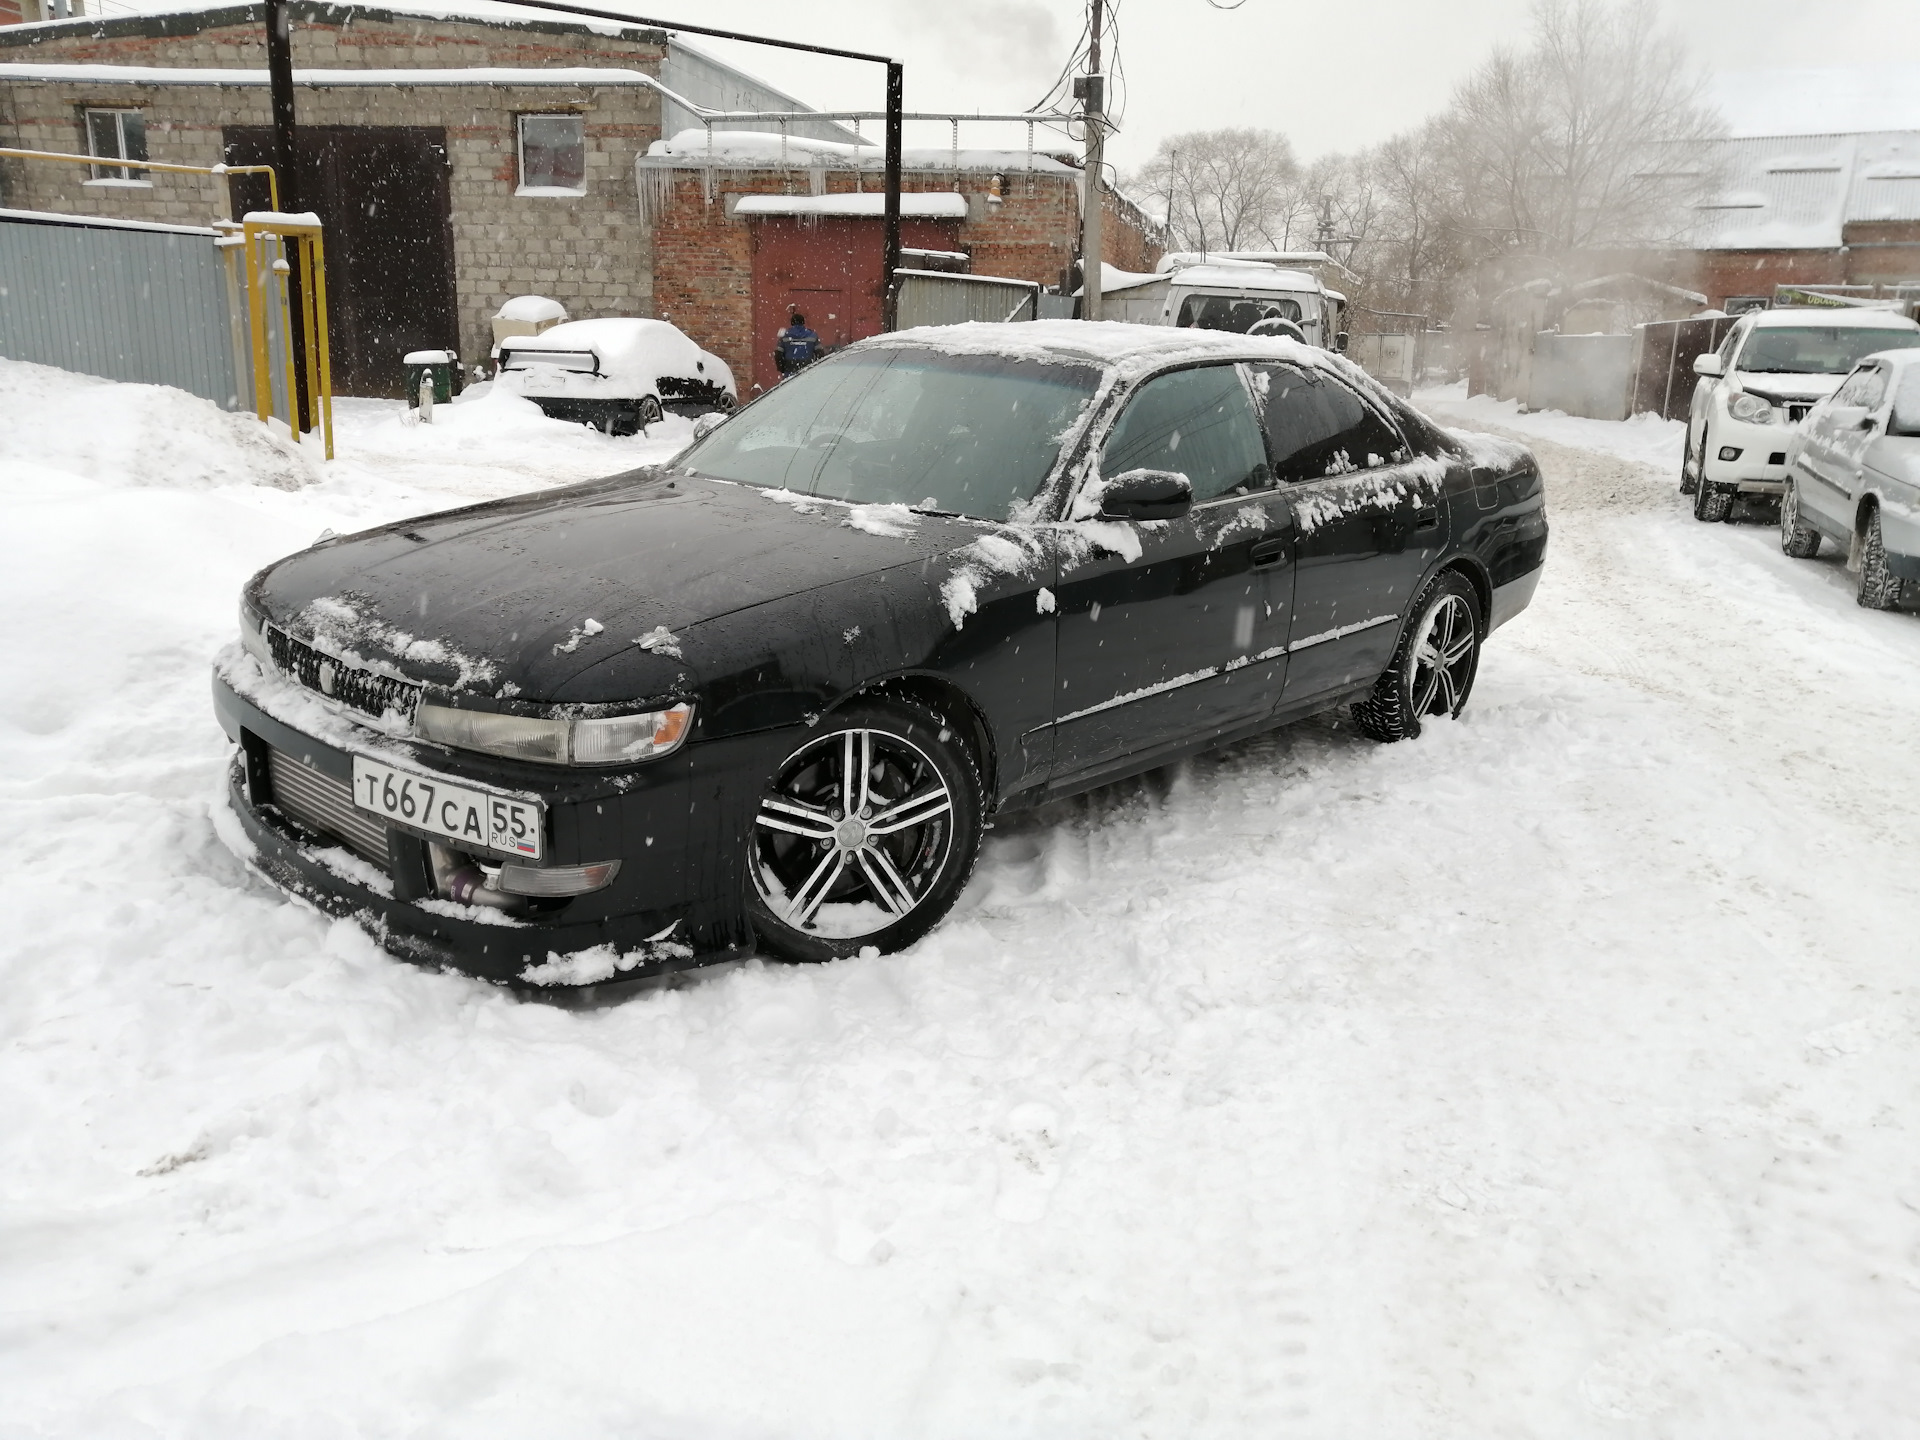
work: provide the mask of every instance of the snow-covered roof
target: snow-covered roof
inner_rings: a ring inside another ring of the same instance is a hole
[[[146,221],[127,220],[107,217],[0,208],[0,221],[66,225],[93,228],[125,229],[196,235],[211,238],[217,234],[212,228]]]
[[[1185,267],[1171,277],[1176,285],[1189,288],[1207,287],[1251,291],[1299,292],[1318,293],[1322,288],[1319,279],[1305,272],[1262,265],[1210,265]]]
[[[387,16],[440,20],[463,20],[538,31],[573,31],[638,39],[661,39],[664,33],[660,26],[638,20],[626,21],[531,11],[494,0],[451,0],[451,4],[427,0],[385,0],[372,4],[351,0],[313,0],[303,3],[288,6],[296,22],[309,21],[313,12],[356,12],[376,18]],[[208,25],[261,22],[263,5],[229,0],[184,0],[180,3],[144,3],[135,14],[87,15],[7,26],[0,33],[0,41],[29,44],[42,33],[88,34],[105,29],[119,29],[168,16],[201,16]]]
[[[879,192],[797,196],[751,195],[740,197],[734,212],[739,215],[880,217],[883,213],[885,196]],[[951,192],[906,192],[900,196],[902,216],[917,218],[965,218],[968,212],[966,196]]]
[[[878,169],[884,166],[884,148],[879,144],[850,144],[776,133],[712,130],[701,127],[683,130],[650,146],[646,159],[655,163],[736,168],[809,168]],[[1079,173],[1077,167],[1044,150],[910,148],[903,150],[903,166],[910,170],[952,170],[982,172],[1033,171],[1066,175]]]
[[[507,85],[512,86],[597,86],[634,85],[658,88],[653,77],[635,69],[615,67],[424,67],[403,69],[295,69],[292,74],[296,85],[310,87]],[[232,87],[265,86],[270,82],[267,69],[142,66],[99,63],[67,63],[0,62],[0,82],[227,86]]]
[[[1753,313],[1750,320],[1755,328],[1788,328],[1803,327],[1811,324],[1823,327],[1917,328],[1914,322],[1887,309],[1870,306],[1796,307],[1777,308]]]
[[[1701,249],[1823,249],[1839,247],[1847,222],[1920,220],[1920,129],[1841,134],[1781,135],[1727,139],[1713,144],[1713,159],[1721,168],[1722,188],[1712,199],[1698,207],[1690,244]]]
[[[1824,135],[1920,128],[1920,64],[1908,63],[1843,67],[1793,67],[1721,72],[1712,77],[1708,94],[1735,137],[1774,137],[1788,135]]]

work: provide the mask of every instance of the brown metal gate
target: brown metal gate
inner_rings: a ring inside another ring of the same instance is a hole
[[[774,338],[796,308],[829,350],[882,332],[883,227],[877,218],[809,217],[758,217],[753,220],[752,383],[758,389],[770,388],[780,378],[773,360]],[[957,248],[958,221],[910,219],[902,221],[902,246],[951,251]]]
[[[344,394],[399,397],[403,392],[402,358],[409,350],[459,347],[445,130],[437,127],[309,126],[298,131],[301,207],[317,212],[327,228],[333,376],[336,390]],[[224,132],[226,163],[271,163],[271,131],[264,127],[227,127]],[[231,179],[236,215],[268,206],[265,183],[258,176]]]
[[[1651,412],[1667,419],[1688,419],[1695,388],[1694,359],[1716,348],[1737,317],[1715,316],[1646,323],[1636,327],[1633,393],[1629,413]]]

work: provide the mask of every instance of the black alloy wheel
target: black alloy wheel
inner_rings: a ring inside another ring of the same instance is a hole
[[[954,904],[976,861],[981,837],[982,786],[977,763],[958,735],[938,715],[917,705],[889,699],[857,702],[823,719],[819,731],[785,760],[763,793],[748,840],[749,908],[763,947],[788,960],[815,961],[845,957],[871,945],[884,953],[904,948],[928,932]]]
[[[1878,507],[1868,508],[1859,537],[1859,573],[1856,599],[1860,607],[1879,610],[1891,610],[1900,605],[1906,582],[1893,574],[1888,566]]]
[[[1732,508],[1733,496],[1731,491],[1709,480],[1707,472],[1707,461],[1711,451],[1710,433],[1703,425],[1696,484],[1693,496],[1693,514],[1696,519],[1706,523],[1719,523],[1727,520]]]
[[[1372,695],[1352,707],[1354,722],[1367,737],[1388,743],[1420,735],[1422,718],[1431,715],[1457,716],[1464,707],[1475,679],[1484,627],[1477,594],[1463,575],[1450,571],[1437,576],[1418,597],[1389,667],[1376,682]]]
[[[649,395],[641,398],[636,408],[638,430],[644,434],[649,427],[660,422],[663,418],[664,414],[661,402],[656,396]]]
[[[1792,558],[1808,559],[1817,556],[1822,541],[1818,531],[1801,520],[1797,492],[1797,483],[1790,475],[1786,481],[1780,504],[1780,520],[1781,546],[1783,553]]]

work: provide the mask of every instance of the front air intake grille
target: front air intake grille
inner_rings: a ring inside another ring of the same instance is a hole
[[[347,664],[320,651],[274,626],[267,626],[266,637],[276,668],[301,685],[377,718],[391,711],[411,722],[421,693],[418,685]]]
[[[1798,424],[1807,417],[1812,407],[1812,402],[1798,402],[1796,403],[1788,403],[1785,407],[1788,424]]]
[[[382,821],[353,805],[350,784],[322,773],[276,749],[267,748],[268,770],[274,804],[302,827],[342,843],[383,870],[387,868],[387,828]]]

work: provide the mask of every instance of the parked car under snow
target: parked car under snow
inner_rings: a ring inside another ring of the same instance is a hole
[[[941,919],[965,885],[992,815],[1083,791],[1338,705],[1372,738],[1396,741],[1465,706],[1487,634],[1529,603],[1548,541],[1539,470],[1523,446],[1444,432],[1343,359],[1296,342],[1190,329],[1057,321],[912,330],[863,341],[800,372],[708,432],[668,464],[330,539],[262,570],[242,592],[242,639],[216,661],[215,708],[237,747],[230,802],[266,874],[327,910],[357,917],[397,953],[518,986],[586,985],[748,952],[816,960],[909,945]]]
[[[616,435],[633,434],[660,420],[667,411],[693,416],[734,409],[738,395],[730,368],[669,323],[653,319],[607,318],[565,322],[537,334],[508,337],[500,343],[496,385],[535,402],[549,417],[586,424]]]

